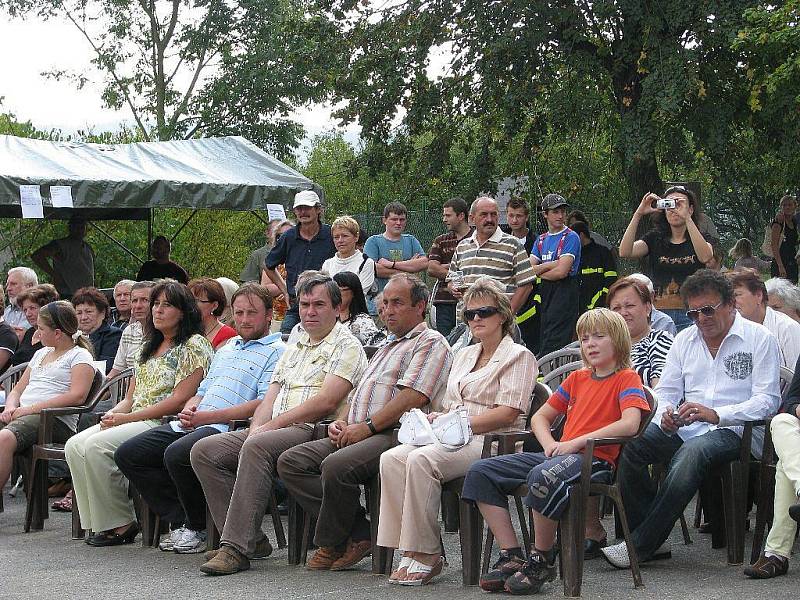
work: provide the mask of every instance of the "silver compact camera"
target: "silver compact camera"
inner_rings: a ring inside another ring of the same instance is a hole
[[[676,208],[676,201],[671,198],[661,199],[663,198],[657,198],[655,208],[661,210],[672,209]]]

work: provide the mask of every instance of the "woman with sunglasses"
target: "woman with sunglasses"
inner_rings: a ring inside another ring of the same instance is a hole
[[[798,262],[796,257],[800,238],[798,234],[798,225],[800,217],[796,212],[797,208],[797,199],[790,195],[785,195],[781,200],[780,209],[771,225],[771,245],[773,257],[771,268],[771,277],[779,277],[787,279],[796,284],[798,283]]]
[[[224,289],[218,281],[210,278],[198,278],[190,281],[187,286],[195,298],[201,316],[204,335],[215,351],[233,337],[237,335],[235,329],[223,323],[220,319],[227,306],[227,301]]]
[[[380,460],[381,500],[377,545],[403,550],[399,566],[390,576],[389,583],[411,586],[424,585],[443,570],[439,518],[442,483],[464,476],[471,464],[482,457],[483,434],[523,429],[538,371],[535,356],[523,346],[513,342],[511,335],[514,316],[509,299],[495,281],[487,277],[480,277],[465,294],[463,315],[478,343],[461,350],[453,361],[442,406],[433,408],[445,412],[460,408],[466,408],[473,436],[467,444],[455,451],[448,451],[435,444],[420,447],[404,444],[383,453]],[[434,411],[428,417],[431,422],[443,413]]]
[[[341,292],[342,300],[339,309],[339,321],[350,329],[351,333],[356,337],[363,346],[380,346],[386,341],[386,333],[376,327],[374,320],[369,314],[359,275],[348,271],[337,272],[333,277]]]
[[[619,251],[620,258],[648,258],[655,290],[654,306],[674,319],[678,332],[692,324],[685,316],[684,304],[679,292],[681,285],[687,278],[713,259],[713,248],[703,235],[697,225],[700,215],[694,193],[682,186],[672,186],[665,191],[664,198],[673,208],[657,209],[659,197],[652,193],[646,193],[636,210],[620,242]],[[637,241],[636,236],[641,219],[653,214],[654,227]]]
[[[213,352],[208,341],[203,337],[201,319],[196,301],[185,285],[172,280],[163,280],[153,288],[151,309],[144,326],[144,339],[135,373],[124,399],[102,416],[100,423],[73,436],[65,446],[66,459],[73,477],[74,499],[77,504],[82,528],[96,533],[85,540],[88,545],[99,547],[132,543],[139,531],[132,502],[128,493],[128,482],[114,462],[114,452],[124,441],[161,424],[161,417],[178,413],[195,394],[208,369]]]
[[[37,330],[42,347],[34,354],[17,385],[8,393],[4,409],[0,414],[0,490],[4,486],[10,475],[14,454],[27,450],[37,442],[41,409],[83,405],[90,390],[95,372],[90,342],[78,329],[78,320],[74,309],[70,303],[63,301],[55,301],[44,306],[38,312]],[[58,416],[53,423],[53,442],[64,443],[75,433],[78,415]]]

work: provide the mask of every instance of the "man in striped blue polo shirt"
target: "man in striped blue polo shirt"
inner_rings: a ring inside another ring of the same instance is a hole
[[[272,312],[272,298],[265,288],[255,283],[246,283],[232,296],[233,318],[239,335],[217,351],[207,375],[200,385],[196,395],[188,401],[176,421],[150,430],[129,440],[118,448],[115,459],[120,469],[139,492],[152,510],[173,526],[173,531],[158,545],[161,550],[182,553],[195,553],[205,550],[206,511],[203,490],[191,466],[190,453],[192,446],[203,438],[227,431],[229,420],[250,418],[269,387],[274,368],[285,349],[280,333],[269,334]]]

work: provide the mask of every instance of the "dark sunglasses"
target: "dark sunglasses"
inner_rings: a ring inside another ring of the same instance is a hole
[[[464,318],[467,322],[474,320],[478,316],[482,319],[488,318],[500,312],[499,308],[491,306],[486,306],[475,309],[468,309],[464,310]]]
[[[723,304],[723,300],[715,306],[708,305],[701,307],[697,309],[691,309],[686,311],[686,315],[689,320],[695,321],[698,319],[700,314],[708,317],[712,316],[715,312]]]

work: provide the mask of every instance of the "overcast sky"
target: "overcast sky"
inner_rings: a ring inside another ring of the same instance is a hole
[[[96,133],[116,130],[122,122],[133,122],[129,111],[114,111],[103,107],[100,98],[102,77],[90,64],[92,52],[86,41],[74,26],[68,23],[31,18],[10,20],[5,14],[0,13],[0,96],[2,100],[0,112],[11,112],[21,121],[29,120],[39,129],[59,129],[66,133],[73,133],[79,130],[90,130]],[[330,109],[322,105],[298,112],[298,118],[304,125],[309,137],[336,127],[330,116]],[[83,73],[91,80],[82,90],[77,90],[72,83],[55,81],[43,77],[40,73],[58,68]],[[349,127],[346,132],[346,138],[354,144],[357,139],[357,127]]]

